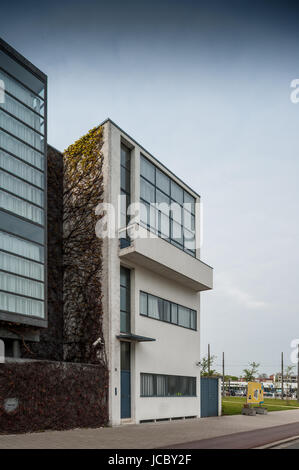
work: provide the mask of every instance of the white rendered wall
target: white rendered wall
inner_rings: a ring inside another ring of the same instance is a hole
[[[176,283],[137,266],[134,270],[134,283],[132,287],[134,298],[134,310],[132,314],[134,320],[134,332],[139,335],[155,338],[156,342],[145,342],[137,343],[135,347],[135,369],[131,379],[135,382],[136,393],[132,403],[135,410],[135,416],[136,422],[147,419],[154,419],[187,416],[200,416],[200,402],[199,395],[200,383],[199,368],[196,364],[200,358],[200,332],[139,315],[139,294],[141,290],[193,309],[197,311],[197,325],[200,325],[199,300],[199,294]],[[197,397],[153,397],[149,398],[140,396],[140,373],[149,373],[197,377]]]
[[[136,422],[142,420],[186,416],[200,416],[200,401],[199,396],[200,384],[199,367],[195,365],[200,359],[200,336],[199,332],[200,320],[199,308],[200,294],[194,290],[133,263],[128,260],[121,260],[119,256],[119,241],[116,234],[115,238],[103,240],[103,271],[102,275],[104,320],[104,331],[109,370],[109,413],[111,426],[120,424],[120,341],[116,338],[120,333],[120,263],[132,269],[131,274],[131,329],[134,334],[156,338],[156,342],[144,342],[132,344],[131,364],[132,420]],[[131,157],[131,201],[139,201],[140,183],[140,152],[149,157],[147,153],[109,121],[104,124],[104,133],[105,143],[103,148],[104,158],[104,192],[105,202],[112,203],[117,210],[118,198],[120,191],[120,152],[121,140],[132,148]],[[139,294],[140,290],[153,294],[198,311],[196,332],[179,326],[140,316],[139,311]],[[188,376],[197,377],[197,397],[159,397],[146,398],[140,397],[140,372],[150,373]],[[191,258],[185,254],[187,261]]]

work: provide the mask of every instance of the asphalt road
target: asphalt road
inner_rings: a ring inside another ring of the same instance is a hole
[[[285,443],[271,448],[274,449],[299,449],[299,440],[294,440],[296,441],[292,441],[287,443]]]
[[[164,448],[179,449],[250,449],[259,447],[288,438],[299,435],[299,422],[289,424],[259,429],[252,431],[230,434],[208,439],[201,439],[201,440],[172,445]],[[290,448],[299,448],[299,440],[294,443],[289,443]],[[292,445],[298,447],[291,447]]]

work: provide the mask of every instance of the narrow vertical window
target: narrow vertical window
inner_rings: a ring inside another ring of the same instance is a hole
[[[130,219],[128,215],[128,208],[130,204],[130,196],[131,192],[130,175],[131,153],[130,149],[123,144],[121,144],[121,163],[120,167],[121,177],[121,182],[120,191],[121,195],[120,214],[120,228],[122,229],[121,233],[120,242],[121,249],[130,245],[130,239],[127,233],[126,227],[128,226]]]
[[[130,270],[122,267],[120,269],[120,333],[130,333]]]

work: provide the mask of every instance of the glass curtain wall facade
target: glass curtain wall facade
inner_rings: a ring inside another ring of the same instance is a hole
[[[47,77],[4,42],[0,40],[0,85],[2,93],[0,95],[0,319],[35,325],[46,326],[47,315],[45,294],[46,250],[46,122],[46,105]]]

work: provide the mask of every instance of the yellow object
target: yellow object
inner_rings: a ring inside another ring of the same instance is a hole
[[[264,402],[264,388],[262,384],[261,383],[253,382],[248,382],[247,393],[247,403],[250,404],[263,404]]]

